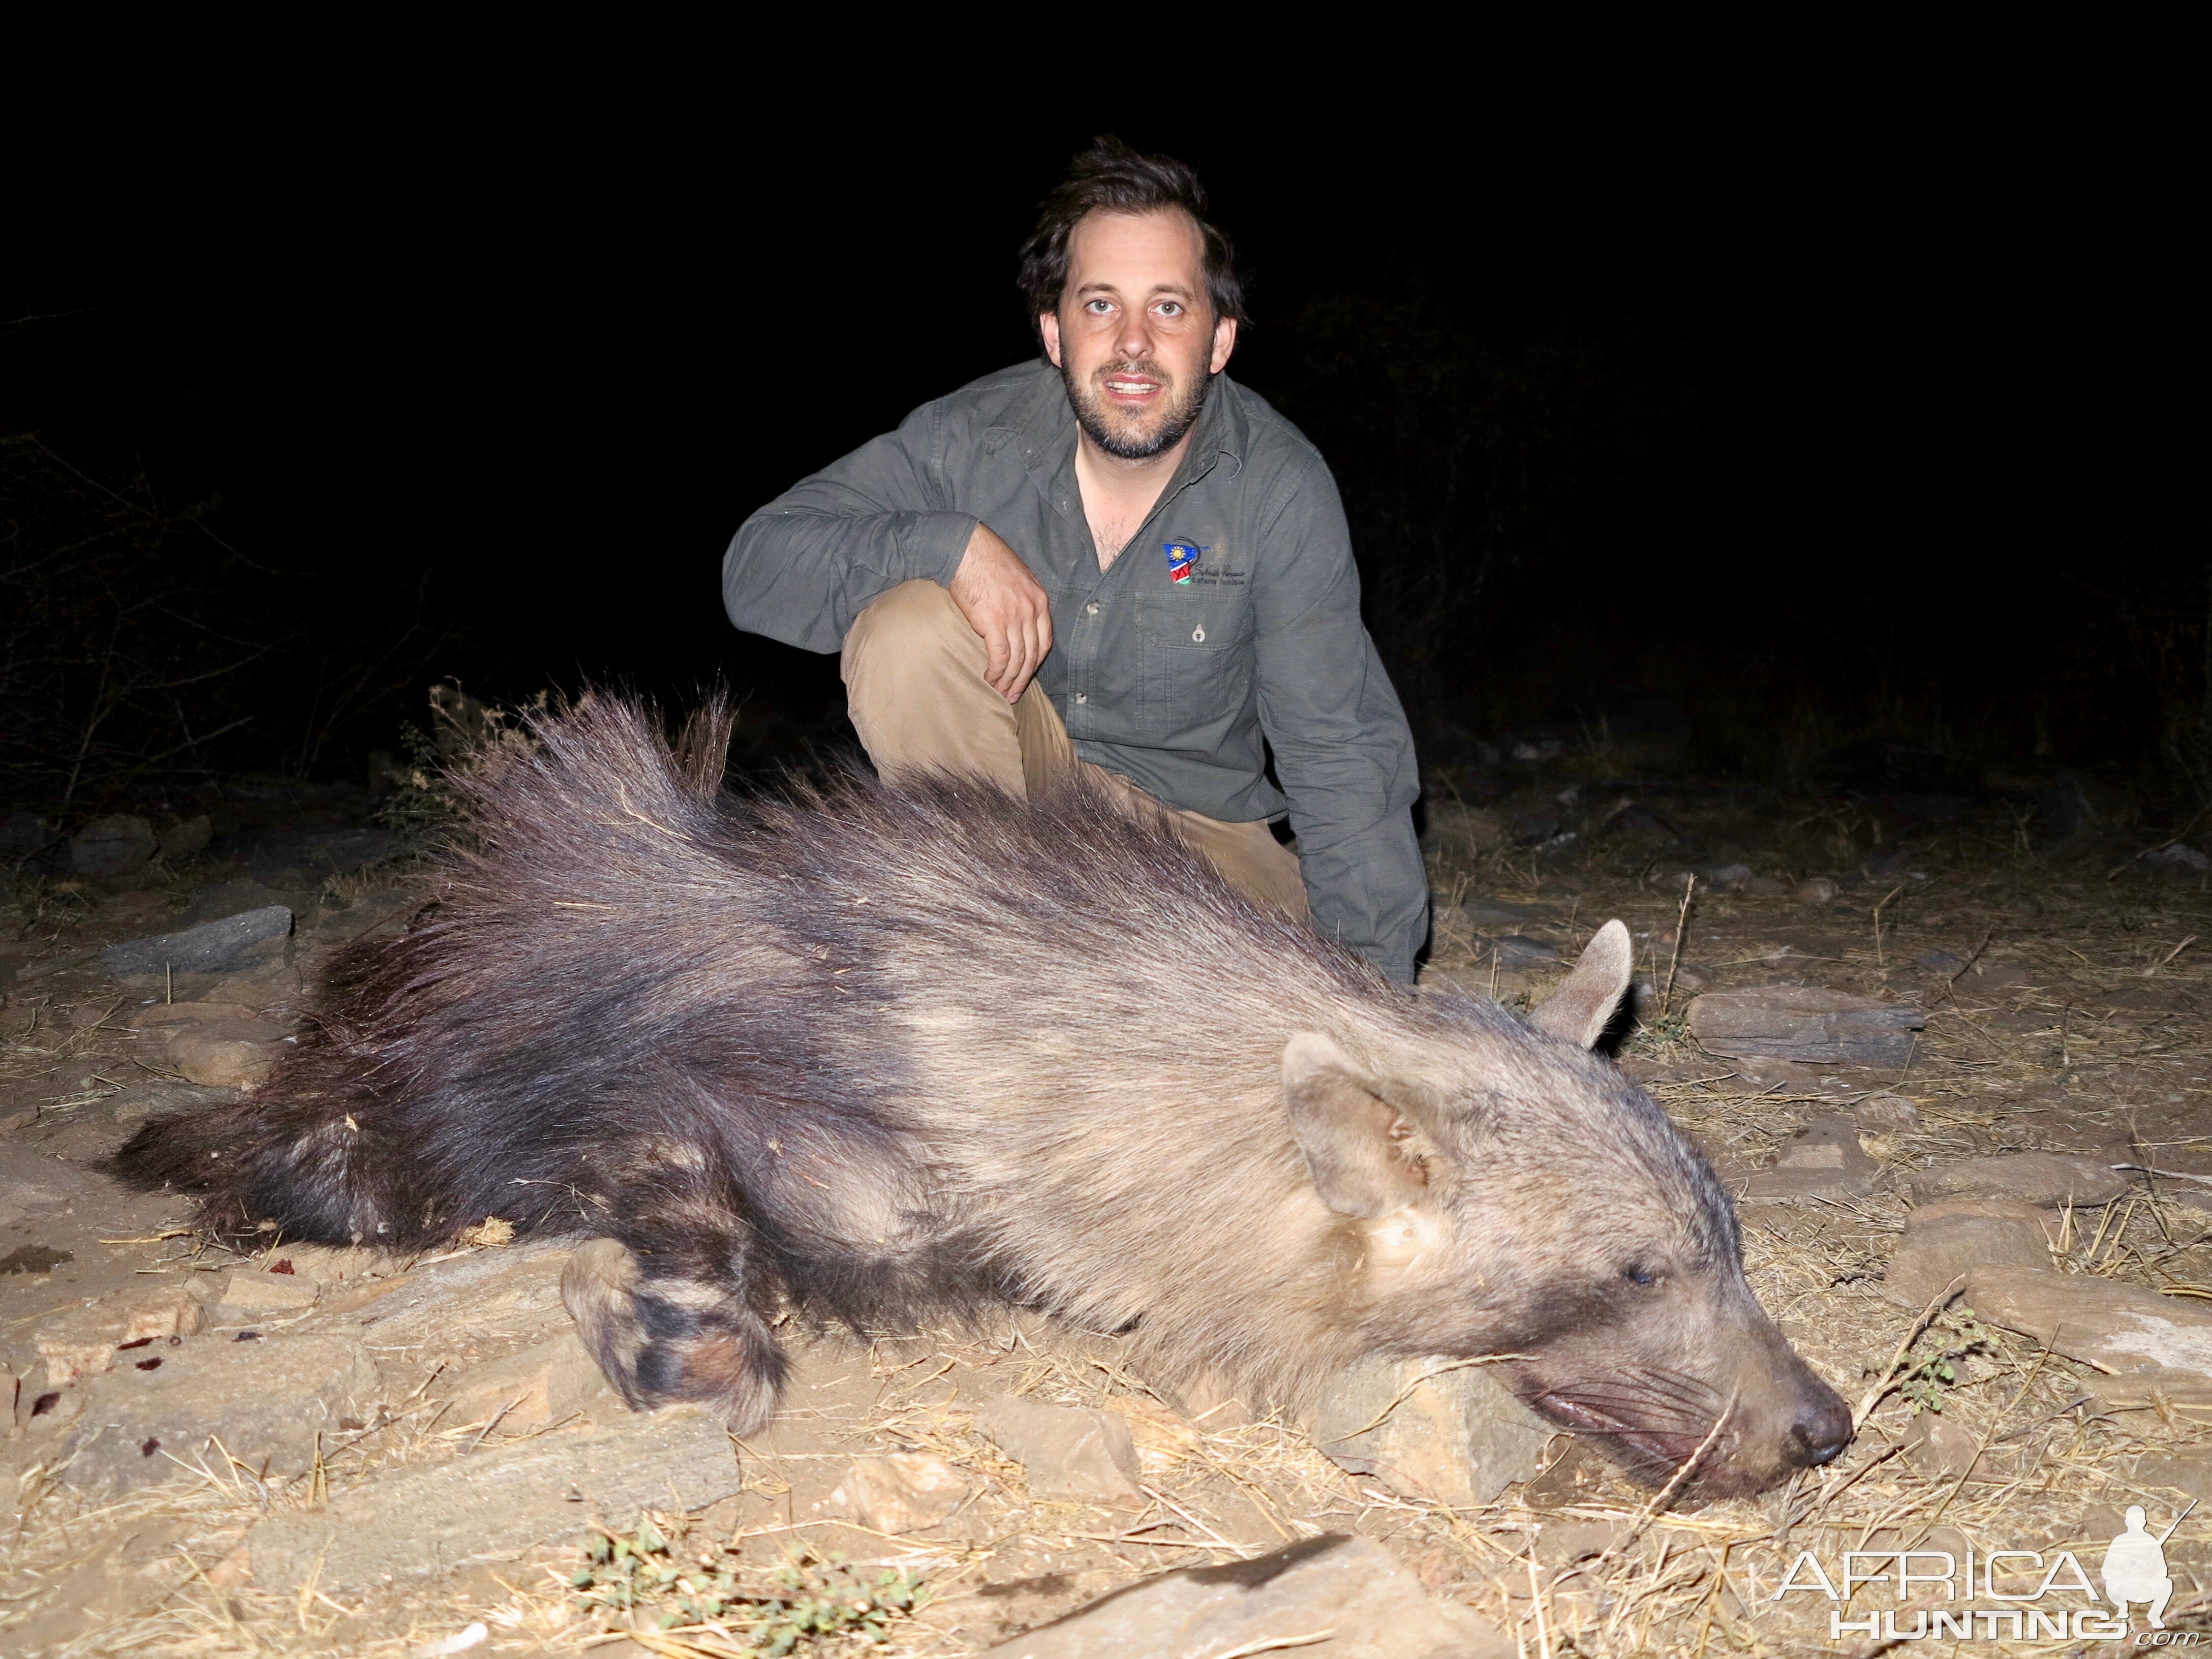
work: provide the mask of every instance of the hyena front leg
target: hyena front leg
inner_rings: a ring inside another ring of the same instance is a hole
[[[738,1434],[756,1433],[772,1416],[789,1366],[769,1328],[775,1290],[734,1192],[716,1190],[724,1184],[688,1171],[662,1171],[645,1188],[622,1194],[608,1236],[588,1240],[574,1255],[562,1277],[562,1299],[603,1372],[633,1408],[647,1409],[683,1401],[715,1407]]]

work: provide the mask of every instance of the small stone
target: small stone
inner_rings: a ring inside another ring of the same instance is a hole
[[[1862,1176],[1873,1174],[1876,1166],[1861,1147],[1855,1127],[1837,1118],[1817,1119],[1797,1130],[1781,1149],[1777,1164],[1782,1169],[1832,1170]]]
[[[205,1303],[188,1287],[179,1287],[162,1293],[135,1307],[126,1318],[121,1340],[126,1344],[142,1340],[190,1336],[200,1332],[205,1322]]]
[[[985,1401],[975,1409],[975,1427],[1024,1467],[1031,1496],[1140,1507],[1144,1501],[1137,1485],[1139,1466],[1127,1421],[1112,1412],[1001,1397]]]
[[[1504,969],[1522,969],[1548,964],[1559,961],[1560,953],[1556,948],[1526,936],[1509,933],[1491,943],[1485,955],[1494,957],[1499,967]]]
[[[1737,884],[1737,890],[1747,896],[1775,898],[1790,895],[1793,890],[1787,883],[1779,878],[1764,875],[1754,875]]]
[[[1921,955],[1917,960],[1916,966],[1929,973],[1949,976],[1963,972],[1968,965],[1968,960],[1948,951],[1933,950]]]
[[[1516,903],[1494,899],[1471,897],[1464,900],[1460,908],[1461,915],[1476,928],[1512,928],[1549,920],[1549,912],[1543,906]]]
[[[1825,877],[1815,877],[1800,883],[1792,895],[1798,902],[1812,905],[1824,905],[1834,902],[1840,895],[1840,887],[1834,879]]]
[[[1910,1194],[1914,1205],[1929,1205],[1945,1199],[1989,1199],[2044,1208],[2102,1206],[2131,1190],[2127,1175],[2095,1158],[2062,1154],[2027,1152],[1975,1158],[1920,1171],[1911,1182]]]
[[[319,1288],[316,1282],[294,1273],[284,1273],[235,1268],[226,1278],[215,1307],[215,1316],[217,1324],[252,1323],[269,1317],[279,1317],[309,1310],[319,1298]]]
[[[855,1457],[824,1504],[823,1514],[852,1520],[860,1526],[878,1532],[902,1535],[940,1523],[957,1510],[969,1490],[964,1477],[944,1458],[920,1452]]]
[[[1309,1428],[1316,1446],[1340,1467],[1377,1480],[1395,1492],[1458,1508],[1491,1503],[1509,1484],[1534,1478],[1550,1432],[1486,1367],[1433,1358],[1413,1360],[1370,1360],[1351,1369],[1332,1386]]]
[[[1914,1051],[1917,1032],[1925,1026],[1924,1015],[1910,1006],[1810,987],[1777,986],[1747,991],[1705,994],[1691,1003],[1687,1017],[1693,1036],[1710,1052],[1741,1059],[1765,1057],[1816,1063],[1878,1066],[1902,1065]]]
[[[1428,1595],[1414,1573],[1370,1538],[1327,1533],[1248,1560],[1158,1574],[1121,1589],[1069,1614],[987,1650],[983,1659],[1134,1659],[1135,1656],[1255,1654],[1283,1648],[1285,1637],[1332,1632],[1322,1649],[1334,1659],[1512,1659],[1516,1644],[1468,1607]]]
[[[180,821],[161,832],[158,838],[158,851],[165,863],[173,866],[182,863],[204,850],[209,845],[212,834],[211,819],[207,814],[201,814]]]
[[[2041,902],[2033,896],[2024,891],[2015,891],[2005,896],[2002,902],[2005,908],[2014,914],[2032,917],[2043,915],[2045,908]]]
[[[130,874],[150,861],[157,849],[159,841],[152,826],[145,818],[133,815],[116,815],[92,820],[72,839],[70,849],[70,870],[75,875],[108,878]]]
[[[111,946],[100,953],[101,967],[116,977],[150,975],[222,972],[280,952],[294,926],[293,912],[286,906],[272,904],[172,934],[148,937]]]
[[[1984,1451],[1979,1437],[1963,1424],[1937,1413],[1921,1411],[1913,1416],[1905,1443],[1906,1459],[1923,1477],[1930,1480],[1954,1480],[1966,1474]]]
[[[1869,1133],[1889,1134],[1910,1133],[1918,1129],[1922,1121],[1918,1105],[1908,1097],[1892,1093],[1877,1093],[1863,1097],[1853,1108],[1853,1121],[1858,1129]]]
[[[283,1027],[258,1020],[222,1020],[185,1027],[171,1038],[167,1053],[171,1065],[192,1083],[206,1086],[251,1091],[265,1080],[285,1050]]]

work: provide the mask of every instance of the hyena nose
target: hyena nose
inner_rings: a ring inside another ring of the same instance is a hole
[[[1831,1462],[1842,1452],[1852,1437],[1850,1409],[1840,1397],[1824,1389],[1825,1397],[1802,1405],[1786,1433],[1786,1461],[1798,1467],[1817,1467]]]

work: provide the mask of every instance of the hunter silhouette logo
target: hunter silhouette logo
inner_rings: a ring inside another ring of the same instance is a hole
[[[1816,1594],[1829,1601],[1830,1638],[1856,1634],[1890,1643],[1923,1640],[2113,1639],[2129,1635],[2130,1606],[2143,1607],[2149,1626],[2138,1643],[2196,1642],[2195,1635],[2166,1632],[2163,1618],[2174,1590],[2163,1547],[2197,1505],[2193,1501],[2160,1533],[2150,1532],[2143,1507],[2132,1505],[2124,1511],[2124,1529],[2112,1539],[2100,1562],[2101,1597],[2075,1553],[2062,1550],[2048,1559],[2039,1551],[1968,1548],[1962,1557],[1937,1548],[1846,1551],[1833,1571],[1808,1550],[1798,1553],[1771,1599],[1778,1602],[1794,1593]],[[1896,1604],[1922,1599],[1922,1606],[1864,1608],[1856,1619],[1845,1613],[1864,1588],[1885,1584]],[[2090,1605],[2064,1606],[2064,1597]],[[1985,1600],[1995,1606],[1962,1605]]]
[[[2130,1506],[2125,1512],[2125,1530],[2111,1541],[2100,1568],[2107,1596],[2115,1605],[2115,1617],[2126,1620],[2130,1602],[2148,1603],[2148,1617],[2152,1628],[2164,1630],[2163,1614],[2173,1592],[2173,1583],[2166,1571],[2162,1547],[2189,1512],[2188,1509],[2155,1538],[2146,1529],[2146,1511],[2140,1506]]]

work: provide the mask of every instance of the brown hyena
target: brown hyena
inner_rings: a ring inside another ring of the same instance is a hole
[[[126,1175],[199,1193],[218,1226],[273,1221],[290,1237],[425,1248],[494,1213],[529,1229],[589,1234],[565,1280],[568,1304],[608,1376],[633,1404],[708,1400],[747,1431],[770,1415],[787,1367],[770,1327],[782,1308],[866,1328],[998,1297],[1131,1335],[1139,1364],[1168,1384],[1206,1376],[1285,1407],[1310,1407],[1347,1364],[1371,1355],[1510,1355],[1516,1386],[1538,1410],[1605,1441],[1632,1469],[1663,1476],[1712,1437],[1697,1474],[1708,1491],[1757,1491],[1842,1449],[1849,1413],[1788,1346],[1747,1287],[1732,1209],[1702,1156],[1646,1097],[1591,1049],[1629,981],[1630,941],[1618,921],[1600,931],[1565,987],[1527,1020],[1457,991],[1408,993],[1297,922],[1243,899],[1161,824],[1134,822],[1079,787],[1030,803],[951,780],[741,799],[720,788],[724,722],[710,713],[672,750],[647,710],[597,697],[541,723],[538,752],[472,779],[474,847],[449,855],[430,917],[400,940],[357,948],[337,966],[317,1030],[250,1103],[148,1124],[119,1156]]]

